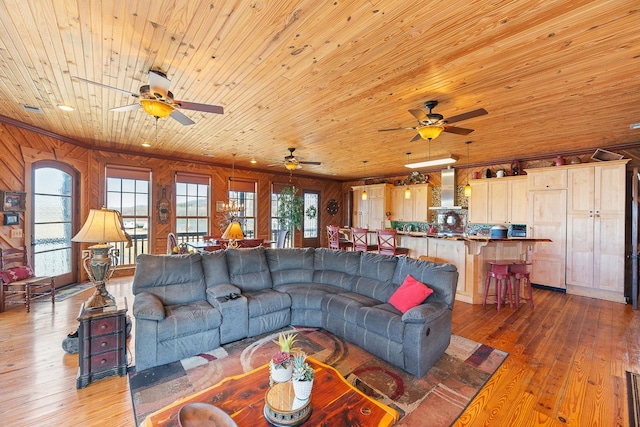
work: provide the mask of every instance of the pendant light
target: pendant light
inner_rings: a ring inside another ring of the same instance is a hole
[[[465,143],[467,146],[467,182],[465,186],[464,187],[464,196],[466,197],[470,197],[471,195],[471,187],[469,183],[469,146],[471,143],[471,141],[466,141]]]
[[[411,197],[411,190],[407,183],[404,194],[405,199],[410,199]],[[406,153],[407,159],[407,164],[411,163],[409,161],[411,153],[412,152],[408,152]]]
[[[365,168],[367,162],[365,159],[363,162],[362,160],[363,166],[363,180],[365,189],[363,191],[361,197],[361,199],[365,201],[368,200],[368,196],[366,190]]]

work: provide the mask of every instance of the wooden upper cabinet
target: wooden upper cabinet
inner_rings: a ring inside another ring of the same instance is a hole
[[[567,169],[560,167],[544,167],[546,168],[526,169],[528,180],[528,190],[567,189]]]
[[[386,218],[386,213],[390,207],[390,185],[386,184],[374,184],[363,186],[353,186],[353,205],[352,222],[354,226],[374,230],[383,229]],[[367,191],[367,200],[362,200],[362,192]]]
[[[468,209],[468,223],[488,223],[488,197],[489,185],[488,180],[470,180],[471,190],[471,194],[469,198]]]
[[[428,222],[429,212],[429,208],[431,205],[431,193],[429,184],[418,184],[416,185],[391,187],[390,194],[390,206],[391,218],[395,221],[399,221],[410,222],[414,221],[419,222]],[[408,187],[411,193],[409,200],[405,196],[405,192]]]

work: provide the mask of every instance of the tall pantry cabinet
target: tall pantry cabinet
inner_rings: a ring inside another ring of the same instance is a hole
[[[593,163],[588,166],[568,170],[567,231],[567,288],[570,293],[624,302],[625,228],[625,186],[626,164],[629,160],[625,161]]]

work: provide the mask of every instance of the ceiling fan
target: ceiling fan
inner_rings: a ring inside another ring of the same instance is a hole
[[[419,121],[416,127],[405,127],[386,129],[380,129],[379,132],[402,130],[415,130],[418,132],[410,142],[416,141],[422,138],[430,141],[438,137],[442,131],[462,135],[467,135],[473,131],[473,129],[469,129],[451,126],[449,124],[488,114],[484,108],[474,110],[454,116],[445,119],[443,115],[431,112],[438,105],[438,101],[432,100],[424,103],[424,107],[430,111],[426,114],[422,109],[417,109],[407,110]]]
[[[139,94],[88,80],[78,77],[72,77],[73,80],[80,81],[112,90],[118,91],[132,96],[138,99],[138,103],[109,109],[116,112],[129,111],[141,108],[150,115],[157,118],[166,118],[168,115],[183,125],[191,125],[195,123],[188,117],[182,113],[179,109],[192,110],[210,113],[223,114],[223,107],[214,105],[196,103],[185,101],[175,100],[172,92],[168,91],[170,82],[162,71],[150,70],[148,74],[149,76],[149,84],[141,86]]]
[[[285,156],[282,162],[268,165],[270,167],[282,165],[288,170],[291,171],[301,168],[303,164],[312,165],[321,165],[321,162],[306,161],[302,161],[302,158],[294,155],[295,148],[288,148],[290,154],[287,156]]]

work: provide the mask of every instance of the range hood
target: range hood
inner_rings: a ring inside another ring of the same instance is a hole
[[[456,173],[455,169],[449,166],[445,169],[441,170],[441,180],[442,184],[441,189],[441,206],[437,207],[431,207],[430,209],[434,210],[455,209],[462,209],[462,206],[455,206],[455,195],[456,185],[455,181]]]

